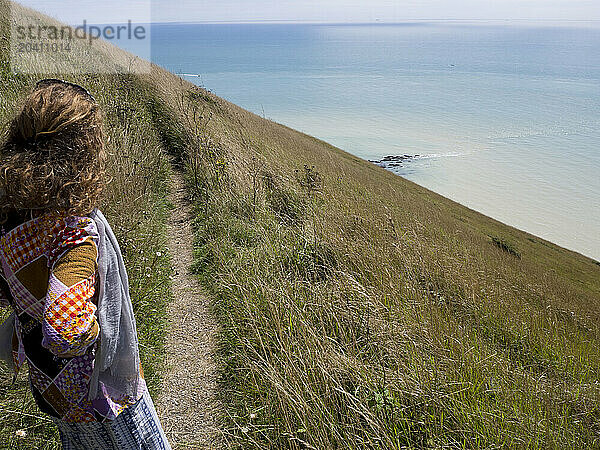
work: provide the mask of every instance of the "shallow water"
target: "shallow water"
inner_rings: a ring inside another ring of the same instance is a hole
[[[513,26],[436,24],[374,25],[238,24],[154,24],[152,29],[153,61],[175,72],[191,74],[186,78],[249,110],[325,140],[363,158],[372,160],[395,154],[422,155],[394,170],[400,175],[485,214],[566,247],[600,260],[600,29],[553,28]]]

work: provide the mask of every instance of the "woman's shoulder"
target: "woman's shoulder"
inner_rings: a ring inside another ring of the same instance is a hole
[[[60,258],[67,250],[85,243],[91,243],[96,245],[99,237],[97,228],[93,219],[87,216],[69,215],[62,215],[59,219],[60,226],[53,236],[52,242],[50,246],[49,257],[49,261],[54,261]]]
[[[84,230],[90,232],[96,232],[96,223],[91,217],[87,216],[81,216],[71,215],[65,217],[65,224],[66,228],[80,230]]]
[[[8,216],[6,220],[0,224],[1,231],[0,236],[9,235],[22,236],[33,238],[36,236],[43,237],[45,241],[49,236],[54,243],[59,243],[63,241],[85,236],[94,238],[98,238],[98,231],[95,220],[89,216],[72,215],[56,213],[47,213],[32,217],[22,214],[18,212],[14,212]]]
[[[14,271],[18,270],[23,266],[41,256],[46,256],[49,266],[59,259],[66,251],[87,242],[97,246],[99,235],[94,221],[91,217],[47,212],[37,215],[21,213],[17,211],[3,224],[0,234],[0,254],[9,261]]]
[[[94,240],[98,238],[98,230],[95,222],[91,217],[75,215],[67,215],[60,218],[63,224],[62,228],[56,236],[58,241],[71,240],[69,241],[85,238],[93,238]]]

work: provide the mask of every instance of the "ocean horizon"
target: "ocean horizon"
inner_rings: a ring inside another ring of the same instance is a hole
[[[152,25],[152,61],[255,113],[324,140],[362,158],[376,162],[388,156],[405,155],[410,157],[388,169],[418,184],[498,220],[600,261],[600,150],[600,51],[600,29],[593,26],[565,26],[444,23],[430,21],[398,24],[384,23],[364,24],[248,23],[199,24],[163,23]]]

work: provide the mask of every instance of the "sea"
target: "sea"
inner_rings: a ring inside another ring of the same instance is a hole
[[[387,156],[408,155],[397,164],[387,167],[399,175],[493,218],[600,261],[600,26],[571,24],[418,22],[398,24],[322,24],[288,23],[152,24],[152,61],[257,114],[313,135],[366,160],[380,161]]]

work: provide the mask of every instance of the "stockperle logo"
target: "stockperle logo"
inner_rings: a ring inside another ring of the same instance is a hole
[[[150,2],[128,2],[127,8],[122,10],[133,16],[123,16],[119,14],[119,8],[112,4],[110,9],[105,5],[90,7],[71,1],[42,3],[38,0],[32,0],[23,2],[30,9],[15,3],[11,3],[11,69],[16,72],[33,73],[146,73],[151,71]],[[82,13],[92,14],[82,18]]]

